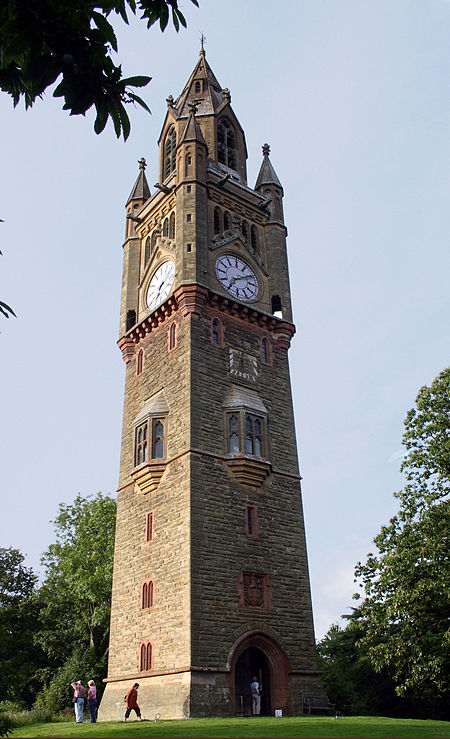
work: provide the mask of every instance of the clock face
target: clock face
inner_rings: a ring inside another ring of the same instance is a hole
[[[153,310],[165,301],[169,294],[173,283],[175,272],[175,263],[169,260],[159,266],[153,275],[150,281],[147,293],[147,307]]]
[[[256,276],[248,264],[233,254],[224,254],[217,259],[215,266],[216,276],[221,285],[232,295],[238,299],[244,301],[250,301],[255,299],[258,293],[258,282]]]

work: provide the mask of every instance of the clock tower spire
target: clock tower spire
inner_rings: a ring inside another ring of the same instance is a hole
[[[267,143],[263,148],[263,161],[254,190],[247,183],[245,135],[232,108],[230,90],[222,88],[206,60],[203,44],[198,62],[178,98],[168,97],[166,114],[159,140],[159,169],[152,195],[145,177],[145,160],[139,160],[139,176],[128,200],[119,345],[126,363],[126,376],[113,583],[108,678],[99,714],[100,719],[121,717],[124,693],[138,680],[141,709],[169,717],[247,714],[251,709],[247,698],[254,675],[261,686],[261,712],[301,713],[309,698],[327,704],[316,663],[307,558],[287,352],[295,330],[292,321],[285,228],[282,205],[283,189],[271,163]]]

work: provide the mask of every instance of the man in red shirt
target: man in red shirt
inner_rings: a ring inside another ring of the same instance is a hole
[[[137,689],[139,688],[139,684],[136,682],[126,695],[126,710],[124,720],[125,722],[129,717],[132,709],[134,710],[140,722],[142,719],[140,709],[137,702]]]

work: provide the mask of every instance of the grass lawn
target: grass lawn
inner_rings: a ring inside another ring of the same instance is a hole
[[[69,721],[39,724],[17,728],[12,737],[45,737],[66,738],[79,736],[86,738],[139,738],[143,739],[147,737],[180,739],[184,737],[202,738],[269,737],[313,738],[356,737],[364,738],[379,737],[393,738],[414,737],[442,737],[446,739],[450,738],[450,723],[442,721],[407,719],[394,719],[382,717],[341,717],[336,720],[334,717],[284,717],[280,719],[264,717],[258,718],[230,718],[196,719],[185,721],[153,721],[109,722],[76,726],[73,721]]]

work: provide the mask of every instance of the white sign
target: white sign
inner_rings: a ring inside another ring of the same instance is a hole
[[[280,718],[282,717],[282,709],[275,709],[275,717]]]

